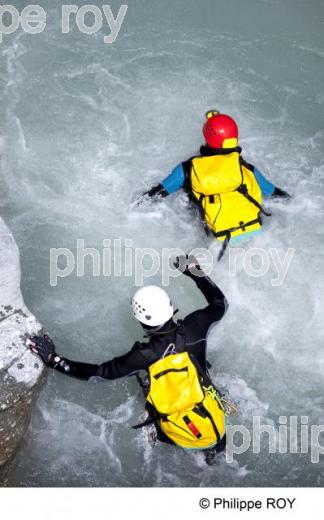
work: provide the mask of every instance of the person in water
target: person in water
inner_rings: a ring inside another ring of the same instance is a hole
[[[73,361],[59,355],[53,342],[47,334],[40,334],[32,336],[28,342],[29,348],[42,359],[46,366],[63,374],[83,380],[89,380],[96,378],[111,380],[137,374],[141,371],[147,371],[159,360],[164,359],[168,350],[177,346],[179,331],[183,334],[183,347],[181,351],[188,353],[203,373],[208,375],[209,364],[206,359],[207,341],[208,334],[212,327],[222,319],[227,309],[227,300],[222,292],[202,270],[195,258],[179,257],[175,265],[194,282],[207,301],[207,306],[191,313],[183,321],[175,322],[174,317],[175,311],[168,295],[163,289],[156,286],[144,286],[136,292],[131,302],[133,314],[143,328],[149,341],[142,342],[136,341],[132,348],[126,353],[101,364],[93,364]],[[223,421],[211,450],[205,450],[207,463],[214,459],[215,454],[225,449],[226,441],[225,426]],[[157,438],[163,442],[175,444],[153,420],[157,431]],[[197,429],[189,421],[188,426],[195,434]],[[182,371],[174,369],[167,371],[173,373]],[[221,411],[221,404],[217,398],[217,406]],[[196,424],[201,419],[196,415],[197,419]]]
[[[229,241],[233,237],[258,231],[262,225],[262,214],[270,216],[262,206],[262,197],[274,197],[290,198],[289,194],[268,181],[256,167],[246,162],[241,155],[242,150],[238,145],[238,127],[235,121],[229,116],[213,110],[206,114],[207,119],[203,127],[203,133],[206,143],[200,149],[200,155],[192,157],[176,166],[168,177],[145,193],[138,202],[142,202],[147,197],[166,197],[182,188],[188,193],[191,200],[198,206],[207,234],[211,233],[219,240],[224,242],[220,257],[224,252]]]

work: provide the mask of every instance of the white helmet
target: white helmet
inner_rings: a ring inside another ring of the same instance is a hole
[[[173,306],[167,293],[161,288],[157,286],[146,286],[138,290],[133,297],[131,303],[135,318],[143,324],[155,327],[163,325],[170,320],[174,313],[173,310]]]

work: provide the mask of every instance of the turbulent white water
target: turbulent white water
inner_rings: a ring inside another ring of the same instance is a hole
[[[209,337],[209,356],[216,382],[227,389],[240,408],[234,423],[251,428],[253,414],[260,416],[263,423],[278,426],[278,416],[308,416],[310,425],[324,424],[324,330],[323,215],[324,211],[323,122],[323,2],[319,0],[229,0],[225,3],[218,0],[130,0],[127,16],[115,44],[103,44],[103,32],[89,37],[75,30],[69,35],[60,34],[60,2],[40,2],[48,12],[47,30],[37,37],[20,33],[5,38],[0,47],[0,83],[2,104],[0,109],[1,157],[0,210],[15,236],[21,251],[24,296],[26,303],[53,336],[61,354],[73,359],[100,362],[125,352],[142,333],[131,318],[128,304],[134,288],[134,277],[92,277],[87,269],[85,278],[72,275],[51,288],[49,281],[49,249],[66,246],[75,252],[77,238],[85,239],[85,246],[102,249],[102,239],[132,239],[134,247],[180,247],[187,250],[207,242],[182,193],[144,211],[129,211],[133,195],[163,178],[175,164],[195,154],[201,142],[201,125],[206,109],[216,106],[238,119],[244,155],[279,186],[293,194],[292,204],[272,203],[273,218],[266,223],[265,231],[243,247],[278,248],[281,258],[290,247],[296,251],[283,285],[270,285],[277,274],[272,263],[268,274],[258,278],[248,276],[241,268],[235,277],[228,273],[228,254],[211,275],[225,292],[231,305],[227,315]],[[100,485],[109,486],[178,486],[323,485],[323,461],[312,465],[309,454],[269,454],[265,442],[259,455],[249,450],[229,465],[221,455],[216,466],[206,467],[202,456],[161,445],[153,449],[145,445],[142,434],[131,429],[142,413],[143,399],[132,378],[103,384],[84,383],[51,373],[35,410],[29,432],[8,477],[7,485],[38,486]],[[169,289],[183,316],[204,302],[189,279],[176,278]],[[149,282],[161,283],[159,274]],[[121,3],[112,3],[115,13]],[[18,9],[27,3],[14,2]]]

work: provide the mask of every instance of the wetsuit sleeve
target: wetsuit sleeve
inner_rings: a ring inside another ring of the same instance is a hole
[[[261,190],[263,196],[267,197],[271,197],[273,194],[276,188],[270,181],[266,179],[262,173],[255,167],[254,166],[253,171],[255,176]]]
[[[253,167],[254,174],[261,190],[263,195],[267,197],[276,198],[284,198],[288,199],[292,197],[287,193],[288,192],[282,190],[274,185],[268,180],[263,176],[263,175],[257,168]]]
[[[292,197],[286,192],[277,187],[267,179],[265,177],[256,167],[248,163],[241,157],[241,161],[244,166],[249,169],[253,172],[260,188],[263,196],[267,197],[276,198],[284,198],[289,199]]]
[[[143,195],[152,198],[160,196],[161,197],[166,197],[184,187],[185,179],[186,179],[183,165],[182,163],[175,167],[172,171],[169,176],[164,179],[161,183],[153,187],[147,192]]]
[[[250,170],[254,175],[256,179],[261,190],[263,196],[268,197],[272,196],[275,190],[275,186],[271,182],[267,180],[263,174],[254,166],[243,159],[243,157],[240,157],[240,159],[241,165]]]
[[[59,362],[52,367],[59,372],[79,379],[86,380],[93,378],[99,378],[111,380],[130,375],[135,372],[146,369],[150,363],[143,357],[139,351],[140,343],[135,343],[134,347],[127,353],[102,364],[92,364],[73,361],[61,357]]]
[[[209,304],[204,308],[196,311],[187,316],[184,321],[186,326],[195,331],[194,335],[200,338],[205,337],[211,326],[222,319],[227,309],[228,305],[227,301],[224,295],[217,285],[207,276],[197,277],[191,275],[190,277],[203,294]]]
[[[183,166],[183,164],[181,163],[173,169],[169,176],[165,179],[163,180],[161,184],[168,195],[177,191],[182,188],[183,188],[185,181],[185,174]]]

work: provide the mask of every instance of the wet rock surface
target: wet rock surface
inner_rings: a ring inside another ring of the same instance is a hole
[[[40,325],[24,304],[20,289],[20,272],[19,251],[14,239],[5,223],[0,218],[0,478],[4,475],[6,463],[13,457],[27,429],[30,419],[33,404],[38,395],[42,383],[44,379],[44,368],[40,360],[26,348],[26,337],[40,329]]]

